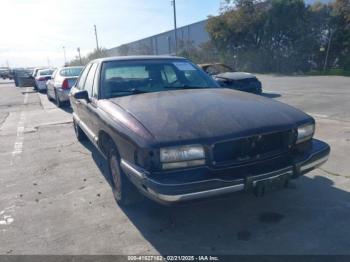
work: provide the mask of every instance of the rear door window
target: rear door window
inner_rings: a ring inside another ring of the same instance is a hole
[[[76,86],[78,89],[82,90],[86,79],[89,71],[91,67],[92,64],[88,64],[85,68],[80,77]]]
[[[91,97],[92,97],[93,86],[94,82],[95,75],[97,67],[97,63],[93,63],[91,67],[88,74],[85,82],[84,89],[85,90],[88,92],[90,98]]]

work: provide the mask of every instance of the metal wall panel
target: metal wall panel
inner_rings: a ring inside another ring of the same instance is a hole
[[[152,36],[143,39],[110,49],[108,51],[109,56],[129,55],[167,55],[175,53],[175,35],[174,30],[169,31]],[[200,45],[209,41],[209,36],[206,30],[207,19],[202,21],[178,28],[177,30],[179,47],[183,43],[190,44],[196,47]]]

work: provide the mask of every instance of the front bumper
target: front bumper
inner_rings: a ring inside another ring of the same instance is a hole
[[[142,193],[155,201],[167,204],[211,197],[241,191],[253,191],[257,181],[281,177],[288,177],[288,179],[294,179],[314,169],[327,161],[330,151],[330,147],[324,142],[314,139],[309,150],[303,153],[297,153],[281,158],[272,159],[268,161],[264,161],[246,166],[233,167],[219,170],[213,170],[207,167],[200,167],[189,170],[175,171],[172,174],[166,173],[155,176],[123,159],[121,161],[121,167],[125,173],[140,191]]]

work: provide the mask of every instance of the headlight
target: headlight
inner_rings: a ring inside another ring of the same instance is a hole
[[[296,143],[298,144],[308,140],[312,138],[314,134],[315,129],[315,125],[313,124],[308,124],[298,127],[298,135]]]
[[[205,164],[205,154],[203,146],[199,145],[189,145],[185,146],[174,147],[164,148],[160,148],[160,160],[162,163],[163,170],[164,169],[182,168],[187,167],[196,166]]]

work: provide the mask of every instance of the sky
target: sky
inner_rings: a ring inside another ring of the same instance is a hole
[[[82,55],[86,55],[96,47],[93,24],[97,26],[99,42],[100,47],[110,48],[166,31],[173,29],[173,11],[170,0],[0,0],[0,67],[8,64],[12,67],[43,66],[60,66],[64,64],[64,56],[63,47],[65,47],[67,60],[73,60],[77,55],[77,48],[79,47]],[[210,15],[218,15],[222,0],[176,0],[177,6],[177,19],[179,27],[205,19]],[[317,0],[306,0],[311,3]]]
[[[169,30],[173,29],[173,12],[170,0],[0,0],[0,26],[1,30],[0,41],[0,66],[6,66],[8,61],[10,67],[45,66],[61,66],[64,62],[63,46],[65,47],[67,60],[73,60],[77,55],[77,48],[80,47],[82,55],[92,51],[96,46],[93,24],[97,26],[99,42],[100,47],[110,48]],[[178,27],[205,19],[210,15],[215,15],[219,13],[220,4],[223,0],[176,0]]]

